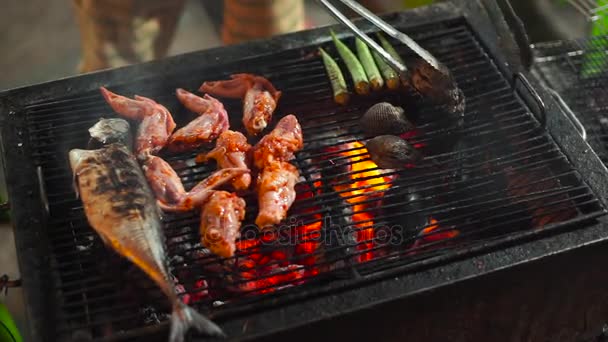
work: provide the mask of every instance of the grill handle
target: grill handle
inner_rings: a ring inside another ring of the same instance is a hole
[[[553,89],[549,87],[545,87],[547,90],[553,97],[557,102],[566,115],[575,126],[577,130],[581,136],[583,140],[587,141],[587,133],[585,128],[580,121],[576,115],[571,109],[568,105],[559,94],[558,92]]]
[[[545,129],[547,121],[546,118],[546,107],[543,101],[536,90],[532,86],[527,78],[522,72],[516,74],[514,85],[515,91],[525,100],[533,113],[538,119],[543,127]]]

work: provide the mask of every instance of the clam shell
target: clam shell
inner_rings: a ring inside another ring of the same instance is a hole
[[[398,135],[414,128],[413,124],[407,119],[403,109],[386,102],[381,102],[371,106],[360,119],[360,125],[363,132],[369,136],[386,135]]]
[[[366,147],[372,160],[379,167],[385,169],[396,169],[403,168],[406,164],[415,162],[420,160],[422,156],[416,149],[405,140],[397,136],[391,135],[381,135],[370,140],[366,143]]]

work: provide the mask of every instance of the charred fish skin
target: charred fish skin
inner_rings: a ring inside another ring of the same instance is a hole
[[[87,219],[92,227],[100,236],[105,243],[110,245],[114,250],[140,267],[157,283],[166,294],[172,296],[171,286],[167,283],[169,278],[164,262],[165,257],[160,219],[160,212],[136,160],[125,146],[120,144],[111,144],[104,148],[90,151],[70,150],[70,160],[77,182],[80,196]]]
[[[159,287],[172,303],[173,311],[171,318],[170,342],[181,342],[188,329],[194,326],[199,332],[218,337],[226,336],[222,330],[214,323],[180,301],[177,295],[168,271],[159,207],[134,154],[123,144],[113,143],[96,150],[73,149],[69,153],[69,161],[88,222],[101,238],[103,242],[116,252],[142,269]]]

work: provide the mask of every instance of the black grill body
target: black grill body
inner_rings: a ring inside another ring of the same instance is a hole
[[[441,119],[431,107],[415,106],[420,134],[412,138],[429,157],[436,159],[443,168],[435,171],[423,166],[391,174],[390,189],[364,200],[364,210],[371,213],[373,223],[355,217],[356,211],[348,200],[335,184],[348,185],[356,171],[328,172],[327,157],[347,167],[353,162],[343,154],[363,138],[355,122],[365,109],[382,98],[410,106],[412,99],[385,93],[357,99],[344,108],[334,105],[322,64],[314,53],[319,45],[332,52],[327,27],[266,40],[183,55],[156,62],[110,70],[9,91],[1,95],[3,126],[2,142],[18,250],[34,340],[69,340],[76,335],[89,335],[94,340],[114,339],[147,340],[165,337],[167,325],[164,299],[147,280],[103,247],[88,226],[73,191],[67,161],[67,150],[87,145],[87,129],[99,118],[113,115],[98,93],[99,85],[129,96],[135,93],[152,98],[167,106],[181,125],[191,118],[177,103],[172,94],[176,87],[194,90],[205,80],[223,79],[232,73],[247,72],[265,75],[284,93],[272,126],[282,115],[296,113],[303,127],[306,146],[294,161],[305,178],[298,186],[300,197],[290,214],[300,226],[320,223],[320,235],[331,234],[335,226],[342,239],[317,246],[312,254],[298,255],[293,248],[267,246],[265,253],[282,252],[286,258],[253,267],[254,280],[268,279],[261,266],[275,268],[270,277],[294,272],[283,264],[300,265],[310,256],[315,261],[304,267],[304,275],[250,291],[226,291],[249,282],[233,265],[238,261],[207,256],[196,243],[197,215],[165,216],[165,230],[173,272],[191,297],[207,290],[210,296],[199,296],[193,305],[219,323],[233,339],[258,338],[323,321],[555,254],[604,240],[608,234],[602,222],[606,209],[607,169],[551,97],[516,59],[517,48],[494,2],[457,1],[386,16],[386,20],[411,35],[452,70],[467,99],[464,127],[458,131],[455,146],[446,150],[442,143],[456,132],[441,130]],[[408,229],[389,231],[406,237],[397,245],[376,244],[372,249],[360,251],[361,241],[347,242],[362,227],[378,230],[399,225]],[[207,176],[214,167],[187,165],[193,154],[167,157],[188,187]],[[442,233],[458,230],[458,236],[420,245],[420,235],[430,226],[429,217],[436,219]],[[240,102],[223,100],[230,114],[233,128],[239,129]],[[352,36],[341,27],[331,27],[350,44]],[[246,249],[236,258],[247,259],[254,253]],[[253,206],[245,222],[252,222],[256,210]],[[412,55],[400,45],[399,51],[410,60]],[[362,21],[359,26],[370,32],[372,28]]]

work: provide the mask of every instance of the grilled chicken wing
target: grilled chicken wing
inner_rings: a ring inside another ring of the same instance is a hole
[[[153,111],[143,119],[138,129],[138,133],[136,139],[138,159],[142,160],[147,158],[148,156],[158,154],[163,149],[176,126],[169,111],[164,107],[158,104]]]
[[[249,168],[248,154],[252,146],[247,141],[246,137],[242,133],[229,130],[222,133],[216,141],[216,147],[212,150],[205,154],[202,154],[197,157],[197,162],[205,162],[213,158],[221,169],[230,168]],[[235,190],[245,190],[249,188],[251,181],[251,176],[248,172],[235,178],[232,185]]]
[[[198,96],[182,89],[176,89],[176,95],[180,102],[189,110],[198,114],[199,116],[185,126],[177,130],[169,139],[167,149],[172,152],[181,152],[193,150],[216,139],[221,133],[229,129],[229,122],[228,115],[222,103],[207,94],[203,97]]]
[[[280,223],[286,216],[289,209],[295,200],[296,197],[295,186],[299,179],[299,173],[296,167],[287,162],[275,161],[265,167],[258,176],[256,186],[258,194],[259,210],[255,223],[262,229],[266,229],[271,226]]]
[[[159,199],[159,205],[162,210],[169,212],[184,212],[193,210],[200,207],[208,201],[211,195],[215,192],[217,188],[228,183],[232,182],[234,178],[250,172],[248,168],[229,168],[218,170],[205,179],[201,181],[189,191],[175,197],[171,196],[164,196],[167,198],[174,198],[173,202],[165,202]],[[180,182],[179,178],[173,178],[170,183]],[[158,187],[160,194],[163,194],[163,190],[162,185]],[[162,179],[157,182],[163,184],[166,180]],[[165,175],[160,176],[165,178]]]
[[[243,124],[249,135],[255,136],[262,132],[267,126],[271,119],[282,93],[276,90],[270,81],[263,77],[250,74],[233,74],[230,80],[204,82],[198,90],[217,96],[232,98],[238,98],[243,100]]]
[[[261,139],[253,148],[253,159],[256,167],[261,169],[275,161],[288,161],[292,159],[295,152],[299,151],[303,146],[303,141],[302,130],[297,118],[293,115],[287,115],[280,120],[272,131]]]
[[[162,203],[175,203],[180,201],[186,193],[183,185],[179,177],[175,171],[166,161],[159,157],[152,156],[145,161],[145,162],[142,166],[148,181],[158,200]]]
[[[126,118],[140,121],[136,141],[137,158],[144,161],[148,156],[156,154],[165,146],[176,126],[176,124],[167,108],[146,97],[136,95],[134,99],[130,99],[120,95],[111,92],[102,86],[100,89],[103,96],[106,101],[117,113]]]
[[[104,87],[100,87],[100,91],[105,100],[113,110],[128,119],[141,121],[150,111],[153,105],[151,103],[141,100],[130,99],[124,96],[113,93]]]
[[[254,164],[260,171],[257,179],[256,188],[258,193],[259,209],[256,224],[262,229],[278,223],[286,217],[287,212],[295,200],[295,185],[298,181],[299,175],[297,168],[289,163],[295,152],[299,151],[303,146],[302,130],[297,119],[294,115],[287,115],[278,122],[275,128],[255,145],[252,150]]]
[[[74,174],[75,182],[88,222],[106,245],[144,271],[158,286],[170,301],[173,308],[169,341],[174,342],[183,341],[184,335],[191,327],[214,336],[224,336],[222,330],[211,321],[191,308],[182,303],[178,296],[172,279],[166,267],[167,261],[158,206],[135,157],[123,143],[112,143],[95,150],[72,149],[69,153],[70,166]]]
[[[201,243],[213,253],[222,257],[229,257],[233,256],[236,249],[236,241],[240,234],[241,223],[245,216],[245,201],[236,195],[225,191],[214,191],[207,202],[203,206],[201,213],[200,231]]]

